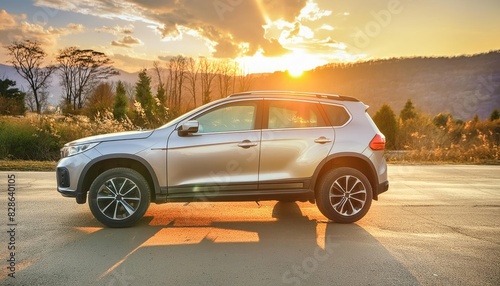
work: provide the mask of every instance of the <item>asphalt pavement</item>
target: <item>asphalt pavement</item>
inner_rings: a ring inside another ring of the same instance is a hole
[[[151,205],[144,218],[134,227],[123,229],[106,228],[93,218],[87,205],[79,205],[72,199],[62,197],[56,191],[55,172],[0,172],[0,285],[321,285],[500,285],[500,166],[412,165],[389,165],[390,189],[375,201],[365,218],[354,224],[346,225],[331,223],[311,203],[279,203],[275,201],[222,203],[178,203]]]

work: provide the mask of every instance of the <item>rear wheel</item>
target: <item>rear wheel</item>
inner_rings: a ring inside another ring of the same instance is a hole
[[[365,216],[371,205],[373,195],[371,185],[366,176],[358,170],[347,167],[340,167],[329,171],[320,179],[316,195],[317,204],[320,211],[328,218],[339,223],[353,223]]]
[[[95,218],[102,223],[110,227],[127,227],[131,226],[141,218],[149,207],[150,199],[150,189],[148,183],[141,174],[134,170],[126,168],[114,168],[104,172],[97,177],[92,184],[89,191],[89,207]]]

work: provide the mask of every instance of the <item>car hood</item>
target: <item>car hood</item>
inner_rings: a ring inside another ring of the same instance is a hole
[[[150,136],[155,130],[149,130],[147,131],[134,131],[124,132],[105,134],[88,137],[83,138],[70,142],[66,144],[68,146],[73,145],[77,145],[87,143],[107,142],[110,141],[128,140],[139,139],[144,139]]]

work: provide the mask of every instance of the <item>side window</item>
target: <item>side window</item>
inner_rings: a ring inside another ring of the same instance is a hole
[[[327,125],[320,112],[319,104],[315,103],[292,101],[286,101],[269,101],[268,129],[290,128],[319,127]]]
[[[324,110],[327,115],[329,120],[333,127],[334,126],[342,126],[347,123],[350,119],[350,115],[349,114],[345,108],[340,106],[334,105],[323,104],[322,107],[323,105]]]
[[[232,131],[241,131],[254,129],[256,118],[257,106],[257,102],[240,102],[238,103],[233,103],[225,105],[209,111],[195,118],[199,123],[199,129],[198,133],[225,132]]]

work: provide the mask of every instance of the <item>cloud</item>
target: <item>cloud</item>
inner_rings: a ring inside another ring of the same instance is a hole
[[[68,29],[68,30],[75,33],[84,32],[86,28],[81,24],[78,24],[70,23],[66,26]]]
[[[19,26],[18,21],[26,17],[12,14],[10,14],[5,10],[0,10],[0,43],[5,46],[10,45],[13,41],[20,40],[21,31],[21,27]]]
[[[143,43],[141,40],[129,35],[128,35],[126,36],[125,36],[121,39],[116,41],[112,41],[112,45],[115,46],[130,48],[135,45],[142,45]]]
[[[299,17],[298,15],[298,20],[302,20],[315,21],[327,16],[330,16],[333,12],[328,10],[323,10],[319,8],[318,4],[311,0],[309,0],[306,5],[301,11]]]
[[[22,14],[23,15],[10,14],[4,10],[0,10],[0,43],[5,46],[11,44],[15,41],[21,41],[27,39],[41,43],[45,47],[49,49],[51,48],[55,48],[58,38],[65,35],[82,32],[85,30],[84,25],[71,23],[65,27],[59,28],[55,28],[51,26],[46,27],[45,25],[30,23],[26,21],[26,15]]]
[[[285,21],[292,22],[301,14],[301,12],[306,6],[309,1],[305,0],[276,0],[272,1],[266,0],[256,0],[261,3],[262,8],[265,12],[260,11],[262,14],[266,13],[271,21],[281,19]]]
[[[280,44],[278,40],[274,39],[272,39],[268,41],[268,43],[263,45],[263,55],[267,57],[271,57],[280,56],[290,53],[290,50],[285,48]]]
[[[153,60],[143,59],[143,58],[120,54],[115,54],[110,56],[110,57],[113,61],[116,65],[114,66],[127,67],[127,72],[135,72],[139,70],[153,66]]]
[[[106,18],[119,19],[130,21],[141,21],[155,27],[164,39],[172,41],[181,39],[184,31],[190,30],[195,32],[200,38],[204,38],[211,47],[215,57],[234,57],[242,54],[251,55],[262,49],[266,53],[275,54],[279,51],[286,52],[286,50],[277,48],[280,43],[271,41],[264,37],[264,26],[267,20],[280,18],[291,21],[300,15],[300,11],[304,8],[307,2],[306,0],[257,0],[253,1],[241,0],[202,0],[172,0],[164,1],[142,0],[132,0],[126,1],[114,0],[36,0],[35,5],[48,7]],[[116,40],[115,44],[119,44]]]
[[[6,10],[0,10],[0,30],[3,30],[15,27],[17,24],[17,20],[20,19],[27,17],[25,16],[26,15],[22,16],[13,15],[9,14]]]
[[[163,37],[173,39],[179,39],[183,32],[181,27],[195,31],[200,37],[205,38],[212,49],[214,57],[225,58],[232,58],[245,55],[252,55],[262,50],[265,54],[282,55],[289,52],[277,41],[263,37],[265,32],[263,27],[268,19],[277,18],[292,19],[299,15],[301,9],[305,4],[306,0],[288,0],[270,1],[266,0],[248,1],[230,1],[224,0],[208,1],[178,0],[175,6],[159,6],[158,4],[154,6],[155,12],[151,11],[151,19],[162,24],[160,28]],[[143,4],[138,1],[138,6]]]
[[[121,26],[117,25],[113,27],[105,26],[99,27],[101,28],[96,28],[95,31],[101,33],[108,33],[114,35],[133,34],[134,30],[134,26],[131,24],[123,26]]]
[[[176,57],[174,56],[158,56],[158,59],[162,61],[167,61],[167,62]]]
[[[57,10],[68,11],[87,15],[91,15],[109,19],[120,19],[128,21],[146,21],[147,19],[142,16],[143,11],[141,10],[135,5],[126,1],[116,0],[35,0],[34,3],[35,6],[51,8]]]
[[[35,0],[35,4],[104,18],[121,19],[131,22],[140,21],[153,28],[164,41],[181,41],[186,34],[203,40],[215,58],[233,58],[245,56],[251,56],[259,53],[268,57],[284,55],[295,49],[317,49],[321,51],[331,51],[344,47],[338,43],[329,43],[316,39],[316,33],[323,33],[323,37],[335,28],[328,23],[328,17],[332,16],[332,11],[320,7],[315,0],[209,0],[167,0],[163,1],[147,0]],[[113,27],[104,26],[95,30],[116,35],[127,35],[122,38],[111,42],[112,46],[130,48],[143,43],[131,35],[135,26]]]
[[[327,24],[323,24],[320,28],[317,29],[322,30],[332,31],[334,30],[334,26],[333,28],[332,26]]]

